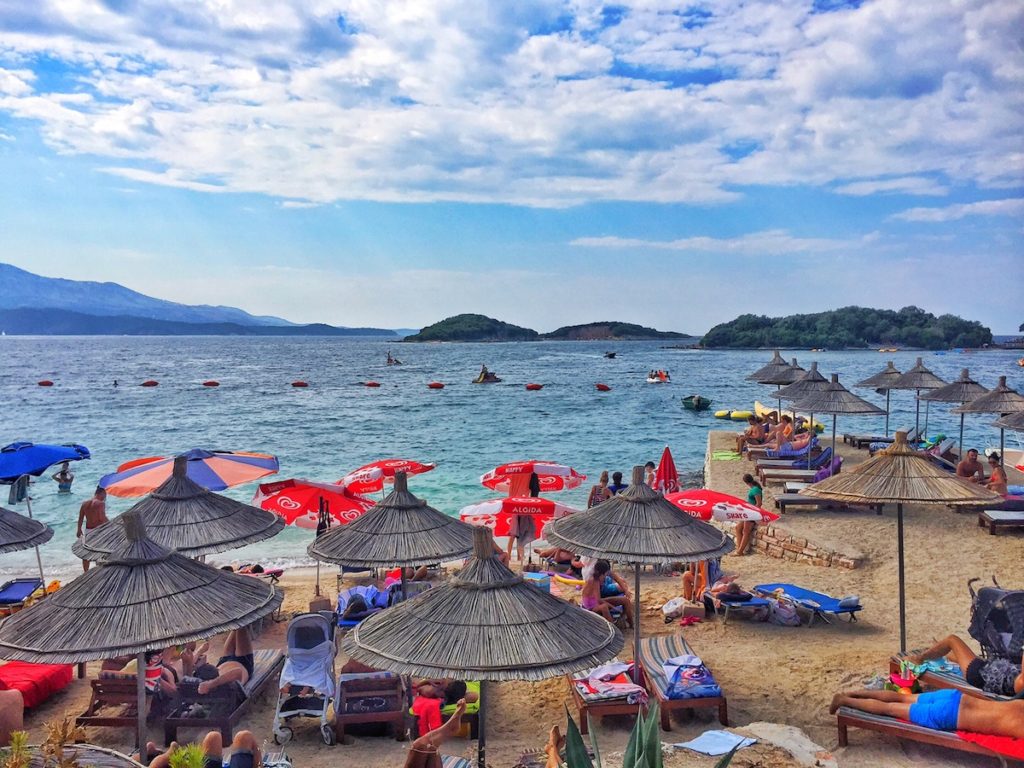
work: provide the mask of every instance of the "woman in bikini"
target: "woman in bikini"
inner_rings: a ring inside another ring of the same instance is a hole
[[[205,694],[221,686],[234,682],[244,686],[254,674],[254,656],[251,640],[247,629],[243,628],[230,631],[225,639],[221,656],[216,665],[217,677],[201,682],[198,687],[198,694]]]

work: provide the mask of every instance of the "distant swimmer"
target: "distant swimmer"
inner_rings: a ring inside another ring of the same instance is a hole
[[[115,378],[115,380],[113,380],[113,387],[118,387],[118,382]]]
[[[52,475],[52,479],[58,484],[58,493],[63,494],[70,494],[72,485],[74,479],[74,475],[69,468],[69,462],[63,462],[60,469]]]
[[[81,538],[83,533],[96,528],[108,522],[105,509],[106,490],[97,486],[93,496],[81,505],[77,523],[76,537]],[[83,571],[88,572],[90,564],[89,560],[83,560]]]

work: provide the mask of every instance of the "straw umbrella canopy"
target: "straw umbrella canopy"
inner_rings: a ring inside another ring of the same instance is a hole
[[[404,566],[416,566],[464,558],[472,551],[474,527],[431,507],[408,490],[406,472],[396,472],[394,479],[394,488],[390,494],[357,519],[323,534],[308,546],[307,552],[315,559],[347,566],[384,567],[402,566],[402,577],[404,581]]]
[[[767,378],[771,378],[790,365],[782,358],[779,350],[775,349],[771,361],[767,364],[753,373],[747,376],[745,380],[761,383],[765,383],[763,380]]]
[[[8,553],[39,546],[50,540],[54,533],[52,529],[44,523],[35,519],[23,516],[11,510],[0,507],[0,553]]]
[[[882,371],[854,385],[856,387],[869,387],[874,389],[880,393],[884,391],[886,396],[885,419],[885,436],[888,437],[890,409],[890,397],[892,386],[903,374],[895,367],[893,361],[889,360]]]
[[[923,357],[917,357],[915,365],[889,385],[889,389],[898,390],[915,390],[915,396],[919,398],[921,390],[935,389],[945,386],[946,382],[935,375],[923,365]],[[920,398],[915,402],[915,431],[920,431]],[[927,432],[927,415],[925,426]]]
[[[625,490],[588,510],[552,522],[545,528],[545,538],[556,546],[585,556],[606,558],[633,564],[635,573],[634,655],[638,652],[640,635],[639,607],[640,591],[640,563],[657,564],[674,561],[696,562],[718,558],[734,550],[735,544],[731,537],[709,524],[692,518],[644,483],[644,467],[633,468],[632,484]],[[639,677],[638,664],[633,668]]]
[[[780,393],[782,388],[795,382],[801,378],[806,372],[798,363],[796,358],[794,357],[789,365],[780,369],[775,373],[758,380],[758,383],[775,385],[777,386],[776,399],[778,402],[779,412],[781,417],[782,406]]]
[[[818,370],[818,364],[815,360],[807,371],[792,383],[781,388],[776,394],[782,399],[791,400],[800,400],[827,389],[831,383]],[[809,413],[810,421],[810,428],[814,430],[814,412]],[[810,466],[811,457],[808,451],[808,466]]]
[[[176,457],[170,477],[150,495],[133,506],[128,512],[139,515],[152,542],[190,557],[218,553],[268,539],[280,532],[284,526],[284,520],[278,515],[209,491],[186,476],[187,457]],[[98,561],[124,549],[128,542],[125,528],[117,518],[86,534],[72,546],[72,551],[82,559]]]
[[[282,603],[283,593],[261,580],[222,571],[166,549],[148,538],[140,514],[128,513],[120,520],[126,531],[126,547],[52,595],[0,621],[0,658],[40,663],[68,664],[131,654],[138,654],[138,692],[139,744],[145,744],[145,652],[206,638],[222,632],[243,627],[276,610]]]
[[[988,489],[950,474],[911,448],[906,439],[906,432],[898,431],[892,445],[861,464],[806,488],[801,493],[813,497],[853,504],[897,503],[898,568],[900,625],[900,649],[906,651],[906,630],[903,504],[975,505],[998,501],[1001,497]]]
[[[496,555],[490,529],[473,526],[472,557],[463,569],[447,582],[362,621],[342,639],[342,650],[354,659],[380,669],[433,678],[467,678],[481,681],[478,766],[485,767],[486,681],[541,680],[593,667],[613,659],[623,647],[622,633],[603,618],[529,584],[503,564]]]
[[[1006,384],[1007,376],[1000,376],[996,387],[954,410],[953,413],[993,413],[1003,415],[1024,411],[1024,397]],[[1005,430],[1001,425],[1000,430],[1000,465],[1005,464]]]
[[[971,379],[967,368],[963,368],[959,379],[943,387],[927,391],[918,396],[920,400],[963,404],[967,403],[988,392],[988,389]],[[963,437],[965,412],[960,412],[960,425],[958,449],[962,457],[963,454]]]
[[[875,405],[848,391],[839,381],[838,374],[833,373],[829,384],[827,388],[811,393],[794,403],[795,408],[814,413],[831,414],[833,418],[832,435],[832,456],[835,457],[837,415],[880,415],[884,412]]]
[[[1003,429],[1008,429],[1012,431],[1017,431],[1024,432],[1024,411],[1019,411],[1003,416],[992,424]]]

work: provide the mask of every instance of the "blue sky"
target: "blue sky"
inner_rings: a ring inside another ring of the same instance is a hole
[[[1024,4],[1014,0],[963,3],[736,1],[685,3],[649,0],[608,5],[587,0],[464,3],[448,0],[375,3],[367,0],[168,2],[149,0],[0,0],[0,259],[46,275],[116,281],[151,295],[189,303],[223,303],[294,320],[414,328],[458,312],[481,312],[541,330],[600,319],[618,319],[696,333],[743,312],[785,314],[853,304],[897,308],[910,304],[981,320],[997,332],[1013,332],[1024,319],[1024,57],[1015,36],[1024,25]]]

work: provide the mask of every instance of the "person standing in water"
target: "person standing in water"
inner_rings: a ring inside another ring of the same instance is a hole
[[[108,522],[105,509],[106,490],[97,486],[93,496],[81,505],[77,524],[76,537],[81,538],[84,532],[95,529]],[[89,560],[82,560],[83,572],[88,572],[90,565]]]
[[[58,493],[63,494],[70,494],[72,485],[74,479],[74,475],[69,468],[69,462],[64,461],[57,473],[52,474],[52,478],[58,485]]]

